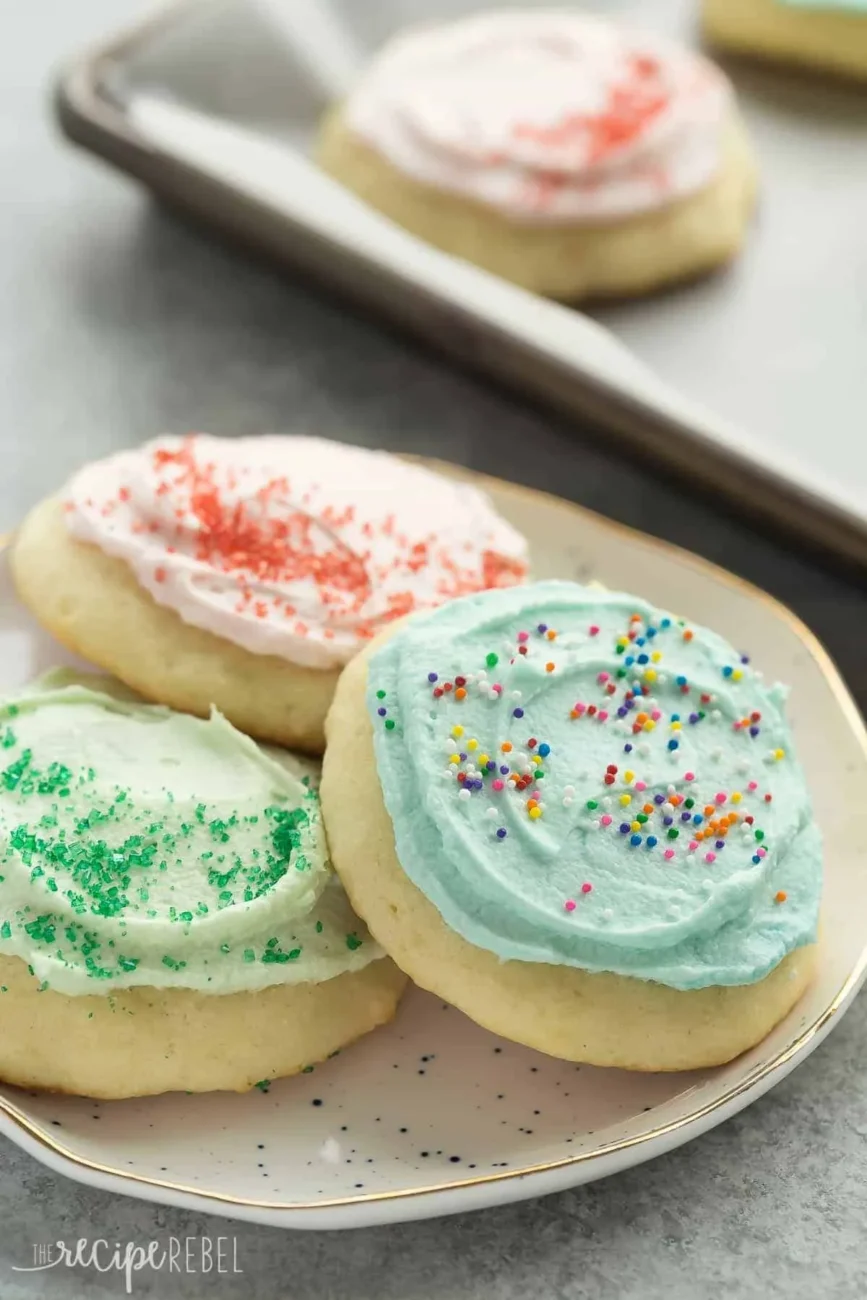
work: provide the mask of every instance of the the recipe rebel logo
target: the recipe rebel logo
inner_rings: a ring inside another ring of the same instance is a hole
[[[12,1265],[12,1272],[41,1272],[57,1268],[76,1268],[104,1274],[114,1273],[122,1277],[127,1296],[133,1293],[135,1275],[147,1271],[170,1274],[211,1276],[244,1274],[239,1262],[237,1238],[228,1236],[171,1236],[164,1240],[152,1239],[143,1244],[128,1242],[81,1238],[68,1242],[62,1240],[35,1243],[32,1247],[32,1263],[25,1265]]]

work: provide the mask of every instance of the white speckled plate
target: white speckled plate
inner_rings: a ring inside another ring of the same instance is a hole
[[[272,1224],[302,1228],[342,1228],[450,1213],[539,1195],[600,1177],[660,1154],[729,1117],[766,1091],[817,1046],[848,1005],[867,973],[867,806],[867,735],[854,705],[826,652],[795,617],[764,594],[700,560],[558,500],[499,482],[487,482],[500,508],[532,541],[537,575],[598,580],[614,588],[632,589],[717,629],[751,654],[764,671],[793,685],[790,714],[827,842],[825,929],[835,940],[824,947],[818,980],[796,1009],[760,1046],[723,1069],[668,1076],[606,1071],[560,1062],[493,1037],[438,1000],[413,989],[405,999],[396,1021],[307,1075],[243,1096],[220,1094],[106,1103],[0,1090],[0,1129],[44,1163],[78,1180],[126,1194]],[[65,657],[16,604],[6,572],[0,580],[0,682],[10,688]]]

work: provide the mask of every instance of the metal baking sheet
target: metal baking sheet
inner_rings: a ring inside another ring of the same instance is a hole
[[[615,430],[682,473],[697,475],[734,500],[863,563],[867,560],[867,437],[862,436],[867,390],[867,101],[864,89],[740,62],[728,64],[758,148],[764,177],[761,207],[745,253],[730,270],[650,298],[583,311],[547,304],[423,246],[368,211],[356,212],[323,190],[322,201],[298,205],[299,192],[327,179],[302,170],[323,108],[386,36],[412,21],[459,14],[480,7],[467,0],[196,0],[178,5],[78,61],[62,79],[58,101],[66,132],[205,219],[369,302],[469,362]],[[696,5],[690,0],[609,0],[591,6],[696,43]],[[225,148],[215,148],[207,132],[226,130]],[[310,21],[291,24],[291,7]],[[275,176],[286,163],[282,192]]]

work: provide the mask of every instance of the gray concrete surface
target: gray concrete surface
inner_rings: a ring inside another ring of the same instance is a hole
[[[867,614],[863,585],[762,535],[715,505],[635,464],[601,436],[520,404],[452,369],[311,289],[285,280],[196,234],[156,207],[130,183],[56,140],[46,109],[46,80],[57,61],[139,9],[130,0],[43,0],[6,6],[0,57],[0,467],[0,529],[12,525],[27,506],[81,461],[165,428],[203,427],[226,434],[300,425],[346,439],[438,455],[547,488],[706,554],[764,586],[795,607],[827,643],[863,704],[867,701],[863,651]],[[447,1220],[334,1235],[289,1235],[108,1196],[57,1178],[7,1142],[0,1140],[0,1300],[123,1295],[119,1277],[61,1269],[27,1276],[12,1269],[31,1260],[33,1242],[83,1236],[139,1242],[176,1235],[235,1233],[243,1277],[136,1277],[134,1295],[194,1300],[211,1295],[229,1300],[464,1300],[704,1300],[711,1297],[859,1300],[867,1294],[865,1155],[867,1095],[862,1079],[867,1003],[863,997],[824,1046],[779,1088],[730,1123],[666,1158],[606,1182],[534,1203]]]

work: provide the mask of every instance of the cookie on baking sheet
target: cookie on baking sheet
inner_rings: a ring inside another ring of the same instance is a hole
[[[704,0],[704,28],[709,41],[739,52],[797,63],[862,79],[867,77],[867,0]]]
[[[322,126],[317,152],[320,166],[387,216],[434,245],[536,292],[564,299],[641,293],[728,262],[741,248],[755,203],[758,169],[728,78],[703,57],[660,38],[584,12],[492,12],[411,31],[392,41]]]
[[[172,1091],[246,1090],[258,1083],[298,1072],[391,1018],[406,980],[357,919],[328,861],[312,767],[276,750],[261,750],[216,713],[207,721],[141,703],[104,679],[55,674],[0,703],[0,1078],[15,1084],[111,1099]]]
[[[200,435],[164,437],[81,468],[59,497],[38,505],[17,533],[10,557],[17,592],[42,624],[67,646],[152,700],[206,717],[214,704],[239,729],[258,738],[318,754],[324,745],[323,722],[342,665],[391,620],[470,591],[522,581],[527,571],[526,543],[477,488],[388,455],[315,438],[279,436],[226,439]]]
[[[383,947],[412,978],[496,1033],[566,1059],[649,1071],[686,1069],[725,1062],[759,1041],[793,1007],[813,975],[822,877],[821,839],[784,714],[784,689],[766,685],[744,657],[714,633],[692,626],[639,598],[562,583],[548,582],[466,598],[395,628],[344,670],[329,716],[321,800],[333,862],[355,906]]]

